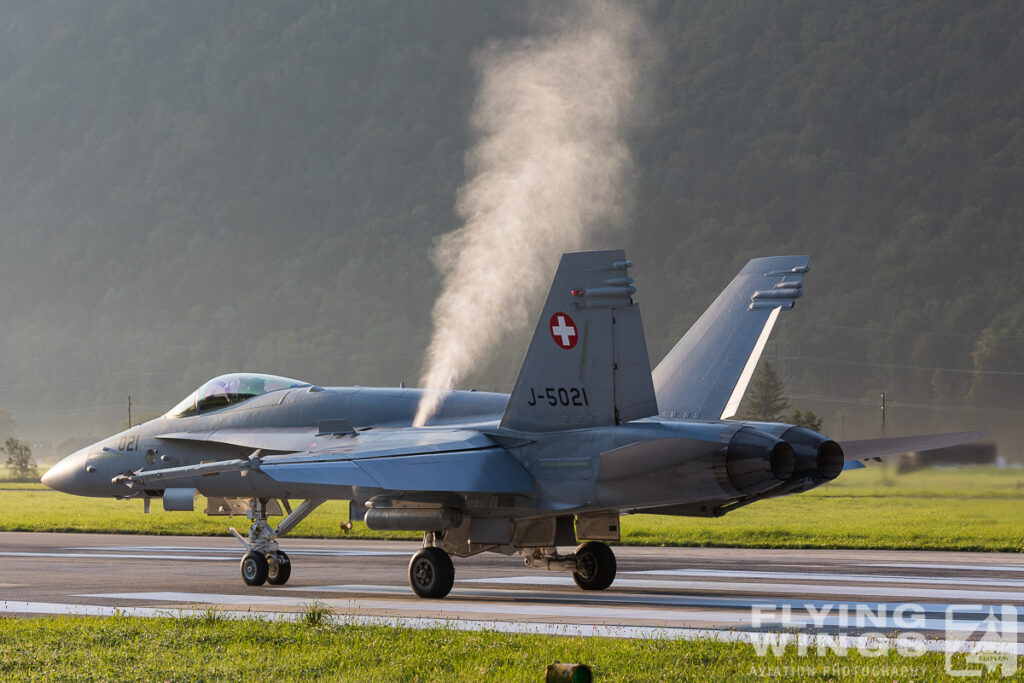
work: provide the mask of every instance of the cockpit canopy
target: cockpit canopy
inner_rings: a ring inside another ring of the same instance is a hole
[[[240,403],[256,396],[285,389],[310,386],[308,383],[282,377],[264,374],[240,373],[221,375],[208,381],[167,413],[166,417],[184,417],[209,412]]]

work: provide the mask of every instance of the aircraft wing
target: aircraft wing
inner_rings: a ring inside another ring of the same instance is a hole
[[[423,491],[473,493],[528,493],[533,491],[533,478],[515,458],[484,434],[465,430],[373,430],[334,438],[331,443],[317,450],[262,458],[260,471],[280,482],[291,483],[373,487],[396,491]]]
[[[808,271],[809,256],[780,256],[752,259],[740,272],[653,371],[653,382],[660,416],[669,418],[728,419],[734,416],[780,311],[792,309],[795,301],[802,295],[803,274]]]
[[[867,462],[879,462],[884,458],[911,452],[919,452],[948,447],[982,438],[988,434],[983,431],[967,432],[862,440],[845,442],[841,444],[846,460],[843,470],[864,468]]]

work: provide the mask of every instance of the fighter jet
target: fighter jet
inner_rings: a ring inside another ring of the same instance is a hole
[[[411,589],[422,598],[444,598],[452,588],[455,574],[451,556],[468,557],[484,552],[521,555],[526,566],[569,573],[582,590],[608,589],[616,575],[616,559],[607,542],[620,540],[620,515],[634,513],[716,517],[757,501],[806,491],[835,479],[842,471],[888,455],[947,446],[982,436],[977,432],[844,443],[801,426],[733,420],[776,319],[802,296],[808,256],[758,257],[747,264],[652,373],[630,268],[622,249],[563,254],[512,393],[445,390],[439,409],[425,427],[412,426],[425,390],[405,388],[328,387],[271,375],[240,373],[212,378],[163,416],[131,428],[66,457],[42,478],[46,486],[75,495],[143,499],[145,509],[158,497],[166,510],[191,510],[199,493],[208,499],[207,514],[245,514],[251,522],[247,537],[230,529],[246,549],[239,568],[245,585],[283,585],[291,576],[291,562],[277,542],[327,499],[350,500],[350,520],[363,520],[370,529],[423,531],[422,548],[412,556],[408,570]],[[285,514],[275,527],[267,518]]]

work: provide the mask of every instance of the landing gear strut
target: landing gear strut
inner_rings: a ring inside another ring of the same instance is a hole
[[[276,528],[272,528],[267,521],[267,498],[255,498],[250,501],[247,516],[252,522],[247,539],[230,527],[231,533],[248,549],[240,564],[240,571],[244,584],[251,586],[259,586],[269,582],[272,585],[284,585],[290,577],[291,565],[288,555],[278,548],[277,539],[284,536],[313,511],[323,503],[325,499],[308,499],[285,517]]]
[[[609,587],[614,580],[617,568],[614,553],[607,544],[597,541],[588,541],[577,547],[574,553],[565,555],[558,554],[555,548],[538,548],[521,550],[526,565],[534,568],[555,571],[569,571],[577,585],[584,590],[603,590]]]

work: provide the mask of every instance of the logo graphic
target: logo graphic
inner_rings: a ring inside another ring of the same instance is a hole
[[[551,316],[549,327],[552,337],[558,346],[564,349],[573,349],[578,340],[578,335],[577,328],[571,317],[566,314],[558,312]]]
[[[1012,676],[1017,670],[1018,623],[1017,608],[1013,605],[1003,605],[999,607],[976,605],[950,605],[946,611],[946,671],[950,676],[979,677],[984,672],[991,675],[997,672],[1003,677]]]

